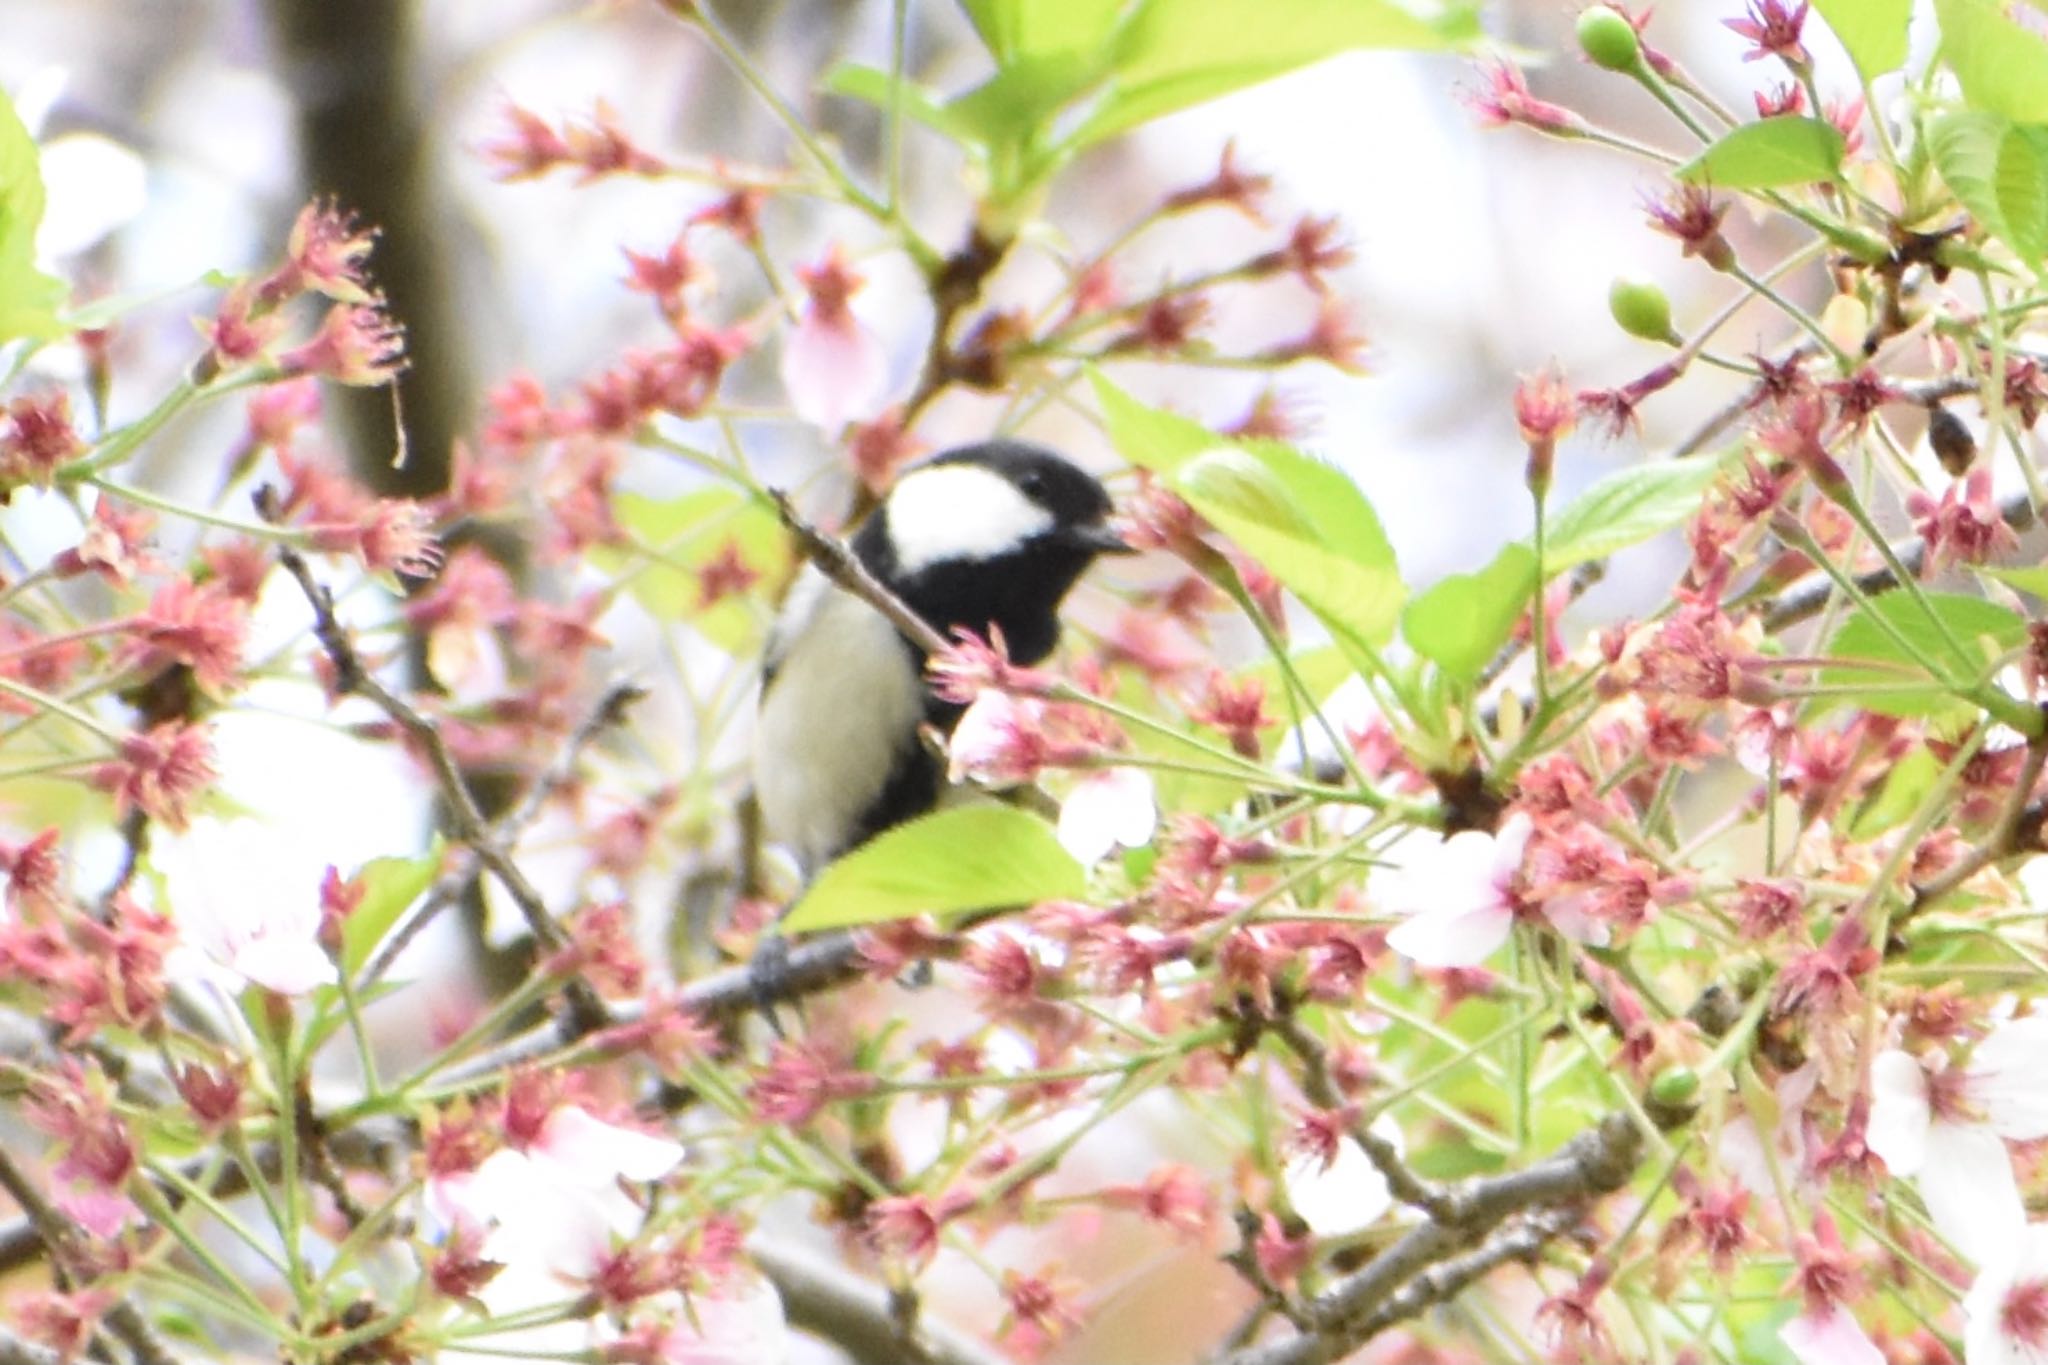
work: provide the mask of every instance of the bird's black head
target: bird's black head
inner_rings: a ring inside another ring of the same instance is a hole
[[[1108,525],[1112,502],[1098,480],[1047,448],[1017,441],[997,440],[951,450],[907,470],[853,541],[864,564],[943,635],[963,627],[985,636],[992,624],[1001,630],[1013,659],[1029,664],[1049,655],[1057,639],[1057,609],[1068,590],[1097,555],[1129,550]]]

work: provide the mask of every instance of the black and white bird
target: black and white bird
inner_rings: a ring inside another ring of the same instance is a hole
[[[769,639],[753,756],[753,775],[765,843],[787,849],[808,877],[830,860],[883,830],[934,808],[944,789],[944,772],[918,735],[924,723],[949,736],[963,708],[934,697],[924,682],[925,653],[878,611],[807,565],[790,591]],[[1112,501],[1097,480],[1051,450],[1019,441],[997,440],[948,451],[908,469],[853,537],[850,549],[865,568],[944,638],[963,628],[984,637],[999,629],[1013,661],[1031,665],[1050,655],[1057,641],[1059,605],[1097,556],[1130,551],[1108,523]]]

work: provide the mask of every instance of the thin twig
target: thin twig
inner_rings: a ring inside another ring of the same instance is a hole
[[[492,841],[509,849],[551,798],[571,782],[584,752],[608,729],[622,723],[627,710],[647,694],[637,683],[623,682],[610,687],[568,741],[552,765],[537,779],[518,806],[498,820],[491,830]],[[362,980],[368,985],[380,981],[416,936],[448,907],[460,901],[479,874],[479,859],[465,847],[452,861],[453,865],[433,882],[413,913],[387,935],[365,968]]]
[[[1307,1305],[1311,1328],[1283,1341],[1227,1353],[1215,1365],[1319,1365],[1348,1356],[1384,1329],[1452,1296],[1477,1277],[1507,1261],[1526,1258],[1577,1224],[1583,1204],[1625,1186],[1641,1156],[1642,1135],[1626,1115],[1614,1114],[1569,1143],[1554,1156],[1522,1170],[1447,1187],[1442,1196],[1443,1214],[1415,1227],[1357,1271],[1336,1281]]]
[[[837,586],[866,602],[891,622],[909,640],[928,655],[939,655],[949,648],[949,643],[929,624],[867,570],[844,543],[820,531],[797,513],[787,494],[777,489],[769,492],[784,527],[794,536],[804,557]]]
[[[279,546],[279,561],[296,581],[314,613],[314,633],[334,667],[337,690],[366,698],[402,729],[426,756],[448,808],[452,836],[468,848],[513,900],[538,944],[552,954],[570,947],[568,936],[545,906],[544,899],[495,837],[439,727],[379,681],[364,663],[334,612],[333,595],[316,581],[304,557],[290,546]],[[584,982],[572,980],[564,988],[573,1027],[579,1032],[593,1031],[609,1022],[604,1003]],[[257,490],[254,500],[259,514],[274,523],[279,517],[275,491],[267,486]]]
[[[920,1322],[917,1334],[907,1339],[892,1311],[886,1290],[783,1247],[757,1241],[747,1247],[753,1261],[774,1284],[792,1326],[833,1343],[862,1365],[1000,1365],[1004,1358],[961,1333],[926,1318]]]

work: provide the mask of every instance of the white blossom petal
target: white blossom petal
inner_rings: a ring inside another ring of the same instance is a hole
[[[146,167],[142,157],[128,147],[96,133],[73,132],[52,139],[40,149],[40,164],[46,188],[46,212],[36,234],[37,255],[44,260],[81,253],[140,214],[146,204]]]
[[[1503,904],[1475,908],[1426,911],[1412,916],[1388,932],[1387,944],[1420,965],[1440,968],[1478,966],[1505,944],[1513,925],[1513,912]]]
[[[1085,866],[1091,866],[1108,856],[1115,847],[1138,848],[1150,842],[1157,827],[1157,813],[1153,782],[1146,772],[1126,766],[1091,772],[1078,783],[1062,803],[1057,824],[1057,839],[1070,855]]]
[[[680,1163],[685,1153],[680,1143],[601,1121],[577,1106],[567,1105],[554,1110],[543,1125],[536,1152],[589,1184],[608,1185],[621,1178],[637,1182],[657,1180]]]
[[[337,980],[336,968],[317,941],[321,924],[320,887],[326,864],[258,820],[201,819],[181,834],[159,836],[150,857],[160,873],[184,944],[167,965],[174,976],[197,974],[232,992],[250,981],[282,994],[297,995]]]
[[[1803,1365],[1886,1365],[1885,1357],[1852,1316],[1838,1307],[1831,1307],[1825,1312],[1803,1314],[1788,1321],[1779,1330],[1779,1338]]]
[[[1968,1098],[1983,1108],[1992,1129],[2007,1139],[2026,1140],[2048,1137],[2048,1018],[2038,1015],[1999,1024],[1976,1048],[1967,1070],[1966,1091]]]
[[[2004,1142],[1989,1127],[1935,1121],[1927,1131],[1926,1160],[1915,1181],[1937,1231],[1970,1261],[1981,1266],[2009,1251],[2025,1224],[2024,1207]]]
[[[764,1277],[755,1277],[751,1282],[715,1297],[700,1293],[691,1298],[689,1314],[678,1314],[679,1324],[660,1342],[663,1365],[784,1365],[790,1355],[790,1335],[779,1294]]]
[[[1379,1221],[1394,1205],[1385,1177],[1357,1144],[1347,1139],[1340,1143],[1336,1156],[1327,1169],[1312,1158],[1289,1163],[1283,1173],[1290,1203],[1318,1238],[1340,1237],[1355,1233]],[[1384,1114],[1371,1125],[1371,1131],[1403,1154],[1404,1143],[1399,1128]]]
[[[1968,1365],[2045,1365],[2048,1355],[2040,1343],[2018,1340],[2010,1332],[2005,1309],[2014,1289],[2039,1286],[2048,1279],[2048,1225],[2035,1224],[2024,1227],[2002,1253],[1985,1265],[1962,1301],[1965,1316],[1964,1357]]]
[[[1894,1049],[1879,1053],[1871,1063],[1871,1102],[1864,1139],[1869,1150],[1880,1157],[1894,1178],[1909,1177],[1922,1169],[1931,1117],[1926,1077],[1919,1063],[1905,1052]]]

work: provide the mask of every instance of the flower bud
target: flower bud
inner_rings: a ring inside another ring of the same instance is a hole
[[[1644,1108],[1651,1120],[1663,1131],[1670,1131],[1686,1124],[1697,1111],[1701,1080],[1692,1068],[1680,1064],[1665,1067],[1652,1080],[1644,1096]]]
[[[1672,325],[1669,299],[1658,285],[1647,281],[1622,277],[1611,283],[1608,299],[1611,316],[1624,332],[1640,339],[1671,345],[1680,344],[1681,339]]]
[[[1960,478],[1969,470],[1977,455],[1977,442],[1966,424],[1946,406],[1937,404],[1929,408],[1928,437],[1929,444],[1945,472],[1953,478]]]
[[[1582,11],[1575,26],[1578,42],[1585,56],[1597,66],[1613,72],[1630,72],[1637,68],[1641,60],[1640,39],[1633,25],[1620,13],[1607,5],[1593,5]]]

